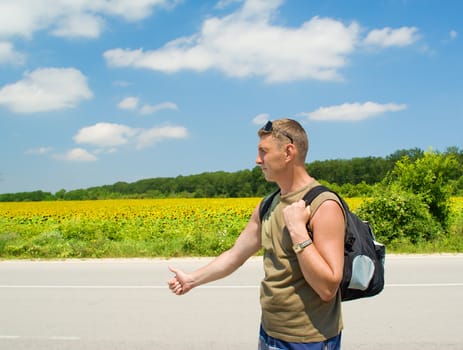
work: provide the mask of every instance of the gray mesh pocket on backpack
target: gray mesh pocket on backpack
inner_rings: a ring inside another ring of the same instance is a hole
[[[374,263],[371,258],[365,255],[358,255],[353,259],[352,266],[352,274],[348,288],[352,289],[365,290],[367,289],[372,278],[374,273],[375,267]]]

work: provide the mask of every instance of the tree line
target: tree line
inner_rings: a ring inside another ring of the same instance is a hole
[[[218,171],[186,176],[144,179],[132,183],[122,182],[117,182],[113,184],[67,191],[63,189],[55,193],[40,191],[0,194],[0,201],[41,201],[64,200],[88,200],[130,198],[203,197],[207,198],[218,197],[236,198],[243,197],[262,197],[275,189],[275,184],[266,182],[260,168],[256,166],[255,168],[231,172]],[[349,159],[339,159],[316,161],[306,164],[309,173],[323,183],[328,185],[341,194],[348,197],[367,196],[371,194],[375,185],[381,182],[394,168],[397,162],[403,159],[413,162],[424,157],[426,152],[418,148],[406,150],[400,150],[386,157],[361,157]],[[452,195],[463,195],[463,150],[456,147],[450,147],[444,152],[434,152],[444,157],[453,159],[457,165],[451,172],[446,175],[453,188]]]

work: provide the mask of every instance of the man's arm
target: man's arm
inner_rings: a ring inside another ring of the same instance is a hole
[[[193,288],[225,277],[237,270],[246,260],[257,252],[261,247],[261,225],[259,215],[259,205],[254,210],[250,220],[235,242],[232,248],[224,252],[207,265],[190,274],[169,266],[170,271],[176,275],[167,282],[172,292],[178,295],[183,295]]]
[[[344,216],[342,210],[337,202],[331,200],[327,200],[321,204],[310,222],[313,234],[313,244],[310,245],[297,255],[301,269],[306,280],[317,293],[323,301],[328,301],[336,295],[343,274],[344,254],[344,243],[345,225]],[[287,228],[294,244],[302,242],[309,238],[306,225],[310,216],[310,209],[305,207],[305,202],[301,200],[289,206],[284,209],[284,215]]]

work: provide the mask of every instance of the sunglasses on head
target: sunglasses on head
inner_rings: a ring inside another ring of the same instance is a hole
[[[295,143],[293,141],[293,139],[288,133],[283,130],[279,129],[273,127],[273,125],[272,121],[269,121],[263,126],[262,131],[266,133],[270,133],[270,132],[274,131],[283,135],[288,138],[291,142],[291,143]]]

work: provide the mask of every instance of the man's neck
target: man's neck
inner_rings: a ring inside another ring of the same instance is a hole
[[[287,179],[278,182],[282,196],[288,193],[294,192],[306,186],[315,180],[305,170],[302,172],[296,172],[291,176]]]

